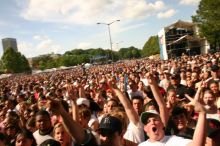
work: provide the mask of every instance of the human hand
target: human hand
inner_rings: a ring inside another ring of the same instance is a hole
[[[48,98],[47,96],[47,100],[46,107],[52,111],[53,113],[57,114],[61,114],[64,109],[62,105],[60,100],[59,99],[55,99],[49,96]]]
[[[155,80],[153,74],[151,72],[147,72],[145,75],[146,79],[148,80],[148,84],[151,85],[153,84]]]
[[[206,110],[205,109],[200,102],[196,99],[194,99],[187,94],[185,94],[185,96],[188,100],[189,99],[190,102],[186,105],[190,106],[194,106],[194,108],[195,112],[204,113],[206,113]]]
[[[67,88],[67,92],[69,96],[70,99],[74,101],[76,101],[77,97],[77,95],[78,89],[76,87],[72,86],[68,86]]]
[[[110,77],[107,82],[108,87],[111,89],[118,89],[117,85],[116,84],[116,79],[114,77]]]

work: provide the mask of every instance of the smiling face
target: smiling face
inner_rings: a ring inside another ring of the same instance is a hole
[[[161,140],[164,136],[165,135],[164,133],[164,129],[163,131],[164,126],[160,118],[161,117],[155,116],[148,118],[146,124],[144,126],[144,130],[147,134],[149,136],[149,140],[152,142]]]
[[[211,92],[212,91],[208,91],[204,93],[203,101],[205,105],[211,106],[214,105],[215,99],[215,98]]]
[[[169,91],[168,92],[167,100],[171,103],[174,104],[176,102],[177,96],[175,91],[174,90],[171,90]]]
[[[211,91],[215,94],[219,92],[219,90],[218,83],[216,82],[214,82],[209,85]]]

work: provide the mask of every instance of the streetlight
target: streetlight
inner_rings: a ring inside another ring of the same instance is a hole
[[[104,23],[100,22],[96,23],[99,25],[100,24],[107,25],[108,26],[109,38],[110,42],[111,56],[112,62],[113,60],[113,56],[112,43],[111,35],[110,26],[112,24],[115,22],[119,21],[121,20],[116,20],[109,23]]]

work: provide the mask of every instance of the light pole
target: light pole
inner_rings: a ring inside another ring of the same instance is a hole
[[[108,27],[109,37],[110,43],[111,55],[112,63],[113,61],[113,56],[112,43],[111,34],[110,25],[114,23],[115,22],[119,21],[121,20],[116,20],[109,23],[104,23],[100,22],[96,23],[99,25],[100,24],[107,25]]]

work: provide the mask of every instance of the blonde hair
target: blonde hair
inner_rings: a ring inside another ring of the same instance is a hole
[[[122,130],[126,130],[129,122],[128,118],[123,108],[117,107],[115,107],[114,110],[111,111],[108,115],[118,118],[120,120],[122,124]]]
[[[53,129],[53,137],[55,135],[55,131],[56,129],[61,127],[64,128],[63,124],[61,123],[56,123]]]

